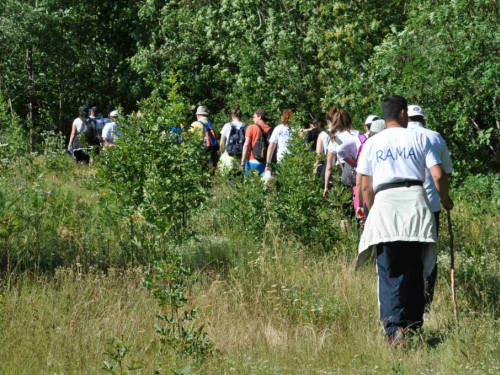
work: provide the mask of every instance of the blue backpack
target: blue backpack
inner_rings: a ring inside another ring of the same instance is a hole
[[[206,150],[208,151],[217,150],[219,147],[215,132],[211,125],[213,124],[210,121],[206,124],[202,123],[204,122],[198,121],[203,125],[204,133],[204,145]]]
[[[230,156],[241,156],[243,151],[243,147],[245,142],[245,134],[247,126],[243,126],[238,129],[236,127],[232,122],[231,124],[231,129],[228,140],[227,147],[227,151]]]

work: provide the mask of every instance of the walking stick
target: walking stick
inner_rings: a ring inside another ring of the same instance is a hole
[[[452,295],[454,307],[454,317],[457,328],[459,328],[458,308],[457,305],[455,285],[455,279],[454,275],[455,271],[454,264],[454,238],[452,228],[450,210],[447,210],[448,227],[450,238],[450,252],[451,274],[451,285]]]

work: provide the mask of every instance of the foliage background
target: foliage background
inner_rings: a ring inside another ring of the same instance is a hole
[[[104,113],[120,104],[126,112],[136,109],[139,101],[152,95],[166,99],[170,88],[170,71],[175,70],[181,85],[180,92],[192,105],[208,104],[218,129],[228,120],[230,109],[239,101],[248,120],[256,108],[266,108],[278,123],[281,109],[291,107],[301,122],[319,115],[331,104],[337,104],[351,112],[359,129],[368,113],[380,114],[380,101],[388,94],[397,93],[407,97],[409,102],[421,104],[428,114],[430,127],[443,133],[457,161],[456,166],[464,178],[471,172],[498,170],[499,118],[499,4],[490,0],[422,1],[316,1],[288,0],[272,1],[222,0],[172,1],[150,0],[121,0],[112,2],[64,0],[5,0],[0,5],[0,89],[31,135],[31,148],[36,147],[39,129],[68,131],[79,106],[88,98],[98,103]]]

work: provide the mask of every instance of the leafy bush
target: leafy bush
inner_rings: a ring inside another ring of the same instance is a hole
[[[269,231],[283,231],[290,236],[294,236],[304,245],[327,249],[331,248],[333,244],[341,238],[340,221],[345,212],[344,207],[349,205],[349,212],[353,211],[349,202],[349,190],[342,187],[333,190],[327,200],[323,196],[323,183],[313,173],[316,161],[316,153],[309,152],[296,128],[292,128],[292,137],[289,144],[290,153],[283,158],[278,165],[274,166],[275,174],[275,183],[265,186],[257,174],[252,173],[242,182],[235,180],[220,183],[213,191],[215,198],[212,204],[216,207],[217,213],[222,214],[224,219],[218,218],[221,231],[226,229],[242,231],[251,235],[258,241]]]
[[[0,90],[0,163],[5,164],[11,162],[16,157],[25,155],[30,151],[28,134],[23,129],[20,119],[15,112],[12,112],[7,102],[2,95]]]
[[[173,85],[167,101],[155,96],[141,102],[142,117],[138,119],[133,115],[119,121],[120,129],[125,134],[117,140],[117,145],[104,151],[98,166],[99,170],[98,175],[101,185],[109,194],[108,198],[113,200],[116,205],[127,218],[137,214],[161,233],[168,234],[178,240],[185,238],[187,221],[191,211],[205,201],[207,196],[207,188],[210,180],[206,163],[206,155],[199,139],[187,133],[180,135],[171,133],[172,128],[180,125],[190,114],[190,107],[178,93],[178,85],[172,80]]]
[[[196,273],[184,266],[181,257],[174,253],[168,253],[164,261],[158,262],[153,266],[152,274],[146,276],[142,285],[148,290],[152,292],[158,303],[159,307],[167,310],[164,314],[160,314],[156,317],[162,322],[162,326],[156,324],[155,329],[160,336],[160,340],[166,349],[173,349],[176,353],[194,360],[200,364],[215,354],[214,345],[202,326],[198,326],[193,322],[197,317],[197,309],[191,309],[184,311],[179,310],[187,304],[188,291],[198,279]]]
[[[272,200],[272,211],[276,213],[278,219],[290,234],[298,236],[302,242],[308,245],[315,244],[319,245],[324,249],[330,248],[340,237],[340,220],[343,216],[343,205],[348,199],[348,194],[345,188],[333,189],[328,200],[323,197],[323,182],[313,173],[316,161],[316,153],[310,152],[299,135],[298,129],[292,126],[292,136],[288,145],[290,153],[284,156],[276,168],[276,194]]]

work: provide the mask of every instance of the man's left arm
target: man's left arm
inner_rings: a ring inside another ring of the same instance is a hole
[[[266,169],[270,169],[269,165],[271,164],[273,155],[276,149],[277,145],[277,143],[269,143],[268,152],[267,150],[267,155],[266,159],[267,163]]]

